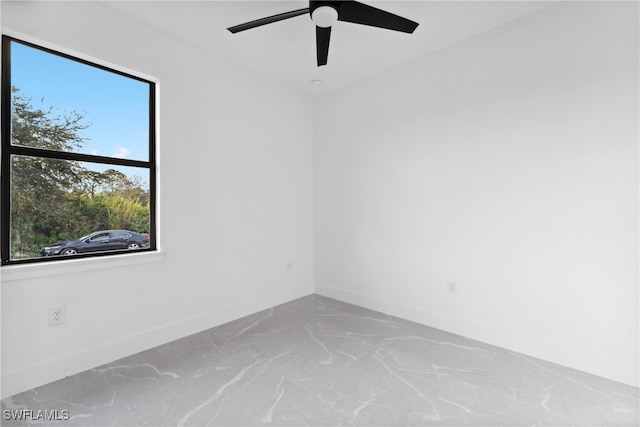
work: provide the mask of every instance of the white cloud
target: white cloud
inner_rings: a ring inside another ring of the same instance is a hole
[[[120,146],[116,146],[116,151],[112,156],[112,157],[121,158],[127,158],[131,153],[131,151],[125,147]]]

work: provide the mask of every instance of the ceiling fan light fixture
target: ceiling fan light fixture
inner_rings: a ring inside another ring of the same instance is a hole
[[[332,27],[338,19],[338,13],[336,9],[331,6],[326,5],[324,6],[320,6],[313,10],[311,17],[312,20],[316,26],[323,28]]]

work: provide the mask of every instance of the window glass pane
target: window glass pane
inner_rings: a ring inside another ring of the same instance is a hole
[[[149,106],[150,84],[139,80],[57,55],[13,41],[11,45],[12,107],[12,144],[61,151],[145,161],[149,161]],[[68,134],[46,131],[57,124],[66,129]]]
[[[149,246],[150,216],[149,170],[145,168],[128,167],[17,155],[11,155],[10,260],[16,260],[61,254],[65,250],[70,253],[88,253],[127,249],[133,250]],[[106,230],[126,230],[129,232],[108,234]],[[94,236],[98,231],[103,234]],[[66,241],[71,243],[58,245]]]

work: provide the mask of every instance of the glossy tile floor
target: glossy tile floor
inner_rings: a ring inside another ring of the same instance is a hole
[[[32,409],[34,419],[40,410],[58,410],[60,419],[68,410],[69,420],[54,422],[32,421],[28,422],[4,421],[3,425],[126,426],[254,426],[267,425],[290,426],[539,426],[636,426],[640,424],[638,389],[396,318],[319,296],[311,295],[279,306],[3,400],[2,410]]]

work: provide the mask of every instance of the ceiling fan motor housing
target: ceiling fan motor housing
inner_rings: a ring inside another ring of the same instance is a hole
[[[341,1],[311,0],[309,3],[309,13],[312,20],[316,25],[316,26],[324,28],[330,27],[337,21],[340,7]]]

